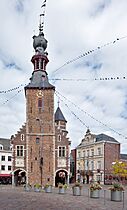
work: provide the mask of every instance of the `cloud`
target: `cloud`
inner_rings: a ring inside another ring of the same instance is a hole
[[[77,105],[80,109],[73,105],[61,96],[60,107],[68,122],[67,127],[69,132],[68,136],[72,142],[72,147],[78,146],[86,131],[85,124],[90,127],[91,132],[98,134],[103,132],[114,137],[122,143],[123,141],[122,151],[125,152],[127,148],[127,145],[124,137],[119,135],[111,130],[110,127],[127,137],[126,127],[127,121],[127,93],[126,95],[127,84],[126,79],[113,80],[107,81],[95,80],[95,78],[127,77],[126,69],[127,63],[126,55],[127,39],[122,39],[94,52],[76,61],[65,66],[54,73],[54,71],[68,61],[84,53],[117,39],[117,38],[127,36],[127,30],[126,26],[127,18],[126,11],[127,5],[127,1],[123,0],[121,5],[119,0],[114,1],[94,0],[89,1],[75,0],[64,0],[58,1],[54,0],[47,3],[44,27],[45,37],[48,41],[49,63],[47,67],[49,78],[74,79],[71,81],[62,80],[58,81],[50,81],[62,95]],[[6,90],[29,82],[33,69],[30,59],[34,53],[32,45],[32,36],[38,33],[39,15],[41,11],[42,0],[31,1],[25,0],[6,0],[1,2],[0,13],[0,73],[1,75],[0,90]],[[23,91],[15,95],[19,89],[5,94],[0,94],[0,100],[1,108],[0,113],[1,117],[0,128],[0,133],[1,137],[9,137],[19,129],[25,121],[25,96]],[[55,96],[55,108],[57,108],[57,96]],[[78,120],[70,111],[71,109],[80,120]],[[76,79],[87,79],[84,81],[76,81]],[[66,102],[70,109],[67,109]],[[4,102],[9,99],[8,103]],[[91,118],[89,114],[95,118]],[[102,124],[107,124],[107,127]],[[80,110],[84,110],[84,113]]]

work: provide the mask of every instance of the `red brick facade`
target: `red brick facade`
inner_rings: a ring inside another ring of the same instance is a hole
[[[66,121],[57,120],[59,121],[55,121],[55,169],[56,173],[55,178],[55,185],[57,186],[59,182],[63,182],[63,183],[67,182],[67,183],[69,182],[70,166],[70,146],[71,142],[70,142],[68,137],[67,136],[68,133],[66,129]],[[62,175],[63,172],[63,177],[61,177]]]
[[[13,184],[17,185],[19,181],[21,184],[21,182],[25,183],[26,179],[26,125],[23,125],[21,129],[18,131],[16,135],[11,137],[11,142],[13,146],[12,149],[12,180]]]
[[[54,162],[55,135],[54,124],[54,90],[50,89],[39,90],[37,89],[26,89],[26,114],[27,118],[26,125],[27,153],[26,161],[27,169],[27,182],[33,185],[37,183],[45,185],[48,181],[52,184],[54,184],[55,163]],[[40,99],[44,102],[43,107],[39,107],[38,104]],[[42,96],[38,96],[38,92],[42,94]]]
[[[110,143],[106,142],[104,146],[104,169],[105,183],[110,183],[110,179],[112,180],[113,175],[112,170],[113,170],[112,165],[113,167],[112,163],[115,161],[120,159],[120,143],[116,144],[117,143]]]

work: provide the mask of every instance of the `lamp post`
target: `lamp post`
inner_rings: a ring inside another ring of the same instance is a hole
[[[106,175],[105,171],[106,169],[105,164],[106,166],[105,161],[105,157],[106,159],[105,152],[105,140],[104,142],[104,186],[105,184],[105,175]]]

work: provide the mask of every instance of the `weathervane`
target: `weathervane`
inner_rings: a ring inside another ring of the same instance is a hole
[[[46,0],[44,0],[44,1],[41,7],[43,10],[41,14],[40,15],[40,20],[39,29],[40,35],[43,31],[44,23],[44,19],[46,6]],[[42,18],[43,18],[43,19],[42,20]]]

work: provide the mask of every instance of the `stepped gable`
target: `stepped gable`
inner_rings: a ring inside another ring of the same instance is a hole
[[[11,136],[11,142],[13,145],[13,142],[15,139],[16,138],[20,135],[22,134],[26,134],[26,122],[23,126],[22,124],[22,127],[18,130],[16,134]]]

